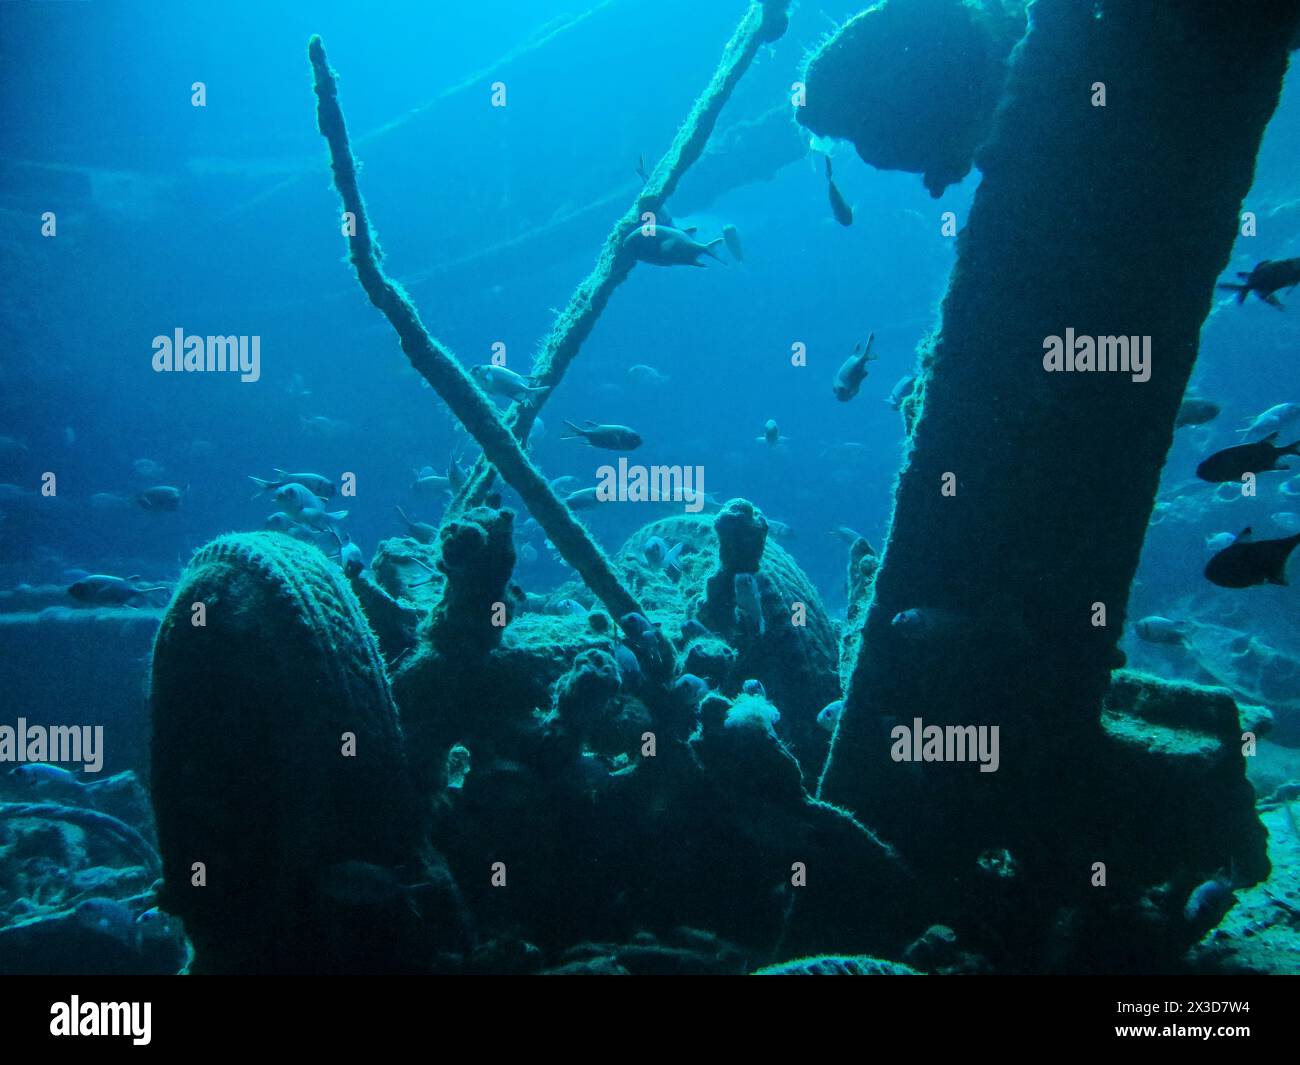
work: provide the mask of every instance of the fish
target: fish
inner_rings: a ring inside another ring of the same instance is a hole
[[[362,550],[345,534],[341,535],[331,524],[329,530],[335,540],[338,547],[340,563],[345,575],[350,579],[360,575],[365,570],[365,562]]]
[[[163,583],[151,585],[141,583],[142,579],[138,574],[124,578],[102,574],[91,574],[72,583],[66,591],[76,601],[98,605],[130,605],[138,598],[160,591],[169,591],[169,586]]]
[[[632,612],[623,616],[619,623],[629,644],[634,647],[645,645],[658,627],[656,623],[651,622],[644,614]]]
[[[1279,492],[1288,496],[1300,496],[1300,477],[1292,477],[1279,486]]]
[[[438,538],[438,528],[432,525],[414,520],[408,517],[399,505],[395,509],[398,515],[407,526],[409,535],[414,539],[423,544],[429,544]]]
[[[518,556],[521,562],[527,564],[531,564],[537,561],[539,556],[535,547],[530,543],[524,542],[518,549]]]
[[[765,631],[765,623],[761,603],[761,597],[757,577],[752,573],[736,573],[733,582],[735,604],[734,614],[736,623],[740,628],[756,637],[761,638]]]
[[[729,252],[739,262],[743,262],[744,258],[742,246],[736,225],[726,223],[721,229],[722,237]]]
[[[306,397],[312,394],[305,386],[304,379],[300,373],[294,372],[289,383],[285,388],[284,393],[292,397]]]
[[[133,461],[132,466],[136,474],[143,478],[156,481],[162,477],[165,471],[162,465],[154,460],[147,458],[141,458]]]
[[[1174,427],[1197,426],[1205,424],[1215,419],[1222,412],[1219,405],[1209,400],[1197,397],[1188,397],[1181,403],[1174,422]]]
[[[671,379],[654,367],[643,363],[639,363],[629,367],[627,373],[636,383],[658,386],[666,384]]]
[[[787,523],[772,518],[768,518],[768,534],[773,538],[779,542],[786,542],[793,538],[794,534],[793,528]]]
[[[1184,919],[1189,923],[1208,928],[1218,924],[1226,914],[1230,911],[1237,901],[1231,880],[1220,874],[1198,885],[1190,894],[1183,910]]]
[[[842,402],[847,402],[857,395],[861,385],[867,376],[867,365],[869,361],[874,361],[875,357],[870,354],[874,333],[870,333],[865,345],[859,344],[838,370],[833,386],[833,392],[836,398]]]
[[[763,431],[763,435],[756,439],[759,442],[764,442],[774,447],[784,440],[780,433],[778,424],[773,419],[769,419],[765,423]]]
[[[1248,294],[1253,292],[1263,301],[1280,310],[1285,309],[1274,293],[1283,289],[1292,290],[1300,283],[1300,257],[1281,260],[1265,260],[1260,262],[1249,272],[1238,272],[1238,276],[1245,281],[1238,283],[1219,283],[1218,288],[1237,292],[1237,303],[1243,304]]]
[[[1246,473],[1259,473],[1287,470],[1291,468],[1277,463],[1280,456],[1300,454],[1300,440],[1279,448],[1273,442],[1279,434],[1275,431],[1259,441],[1232,446],[1215,453],[1203,461],[1198,467],[1196,473],[1200,479],[1213,483],[1235,482],[1242,481]]]
[[[742,685],[742,693],[746,694],[755,695],[766,698],[766,694],[764,686],[760,680],[752,678],[744,681]]]
[[[296,524],[294,520],[288,513],[281,511],[272,514],[264,521],[263,528],[270,531],[289,532]]]
[[[572,510],[579,511],[592,509],[600,505],[601,501],[597,495],[598,490],[593,486],[575,491],[566,496],[564,501]]]
[[[449,458],[447,469],[447,479],[453,492],[459,492],[467,482],[468,474],[458,463],[454,455]]]
[[[668,552],[668,545],[662,537],[652,536],[646,540],[642,547],[642,553],[648,565],[656,570],[663,564]]]
[[[305,433],[327,439],[339,438],[349,434],[352,429],[350,424],[343,421],[332,419],[322,415],[312,417],[300,416],[299,422],[301,430]]]
[[[519,374],[505,367],[492,364],[483,364],[471,367],[470,373],[481,387],[490,394],[522,402],[529,402],[542,396],[550,390],[550,386],[540,386],[532,383],[533,379]]]
[[[1285,529],[1292,531],[1300,529],[1300,515],[1293,512],[1277,512],[1270,515],[1271,520],[1276,524]]]
[[[833,733],[844,708],[844,700],[840,699],[829,703],[818,712],[816,719],[817,725],[826,730]]]
[[[614,656],[622,686],[630,688],[639,686],[644,676],[639,661],[631,650],[626,646],[620,643],[614,646]]]
[[[1284,538],[1255,541],[1251,527],[1246,527],[1236,538],[1232,544],[1216,553],[1207,564],[1203,575],[1217,586],[1229,588],[1243,588],[1263,584],[1287,585],[1285,570],[1290,554],[1300,542],[1300,533]]]
[[[1206,537],[1205,542],[1206,549],[1211,552],[1218,552],[1229,546],[1234,542],[1236,538],[1234,534],[1225,531]]]
[[[914,391],[917,379],[913,373],[900,378],[894,386],[886,400],[890,407],[895,410],[900,410],[903,403]]]
[[[415,472],[411,490],[415,495],[432,498],[436,498],[448,491],[451,485],[450,479],[432,472],[431,468],[427,468]]]
[[[1183,644],[1190,627],[1188,622],[1181,620],[1176,621],[1157,615],[1152,615],[1141,619],[1136,623],[1135,630],[1139,638],[1147,642],[1154,643],[1179,645]]]
[[[544,613],[555,616],[576,616],[581,615],[585,616],[588,612],[586,608],[572,598],[563,598],[548,600]]]
[[[640,447],[643,441],[637,432],[626,426],[611,424],[599,425],[588,420],[581,428],[566,420],[565,424],[571,434],[560,439],[581,439],[590,446],[606,450],[621,451],[630,451]]]
[[[684,623],[681,628],[681,635],[684,640],[688,640],[705,637],[709,637],[714,634],[696,618],[691,618]]]
[[[428,884],[406,885],[394,870],[369,862],[351,860],[335,864],[325,869],[316,883],[321,893],[337,902],[355,906],[378,906],[402,897],[408,897],[420,890],[432,886]]]
[[[265,480],[250,475],[249,479],[259,487],[253,498],[260,494],[272,494],[281,487],[288,484],[299,484],[324,501],[331,499],[337,491],[334,481],[322,475],[308,472],[290,473],[278,468],[273,468],[274,478]]]
[[[321,533],[328,533],[335,532],[335,523],[344,520],[349,512],[345,510],[330,512],[317,507],[308,507],[303,509],[297,514],[296,519],[300,525]]]
[[[867,539],[848,526],[838,526],[830,530],[829,534],[835,537],[847,546],[851,546],[859,540]]]
[[[672,690],[686,697],[689,702],[696,705],[709,693],[710,687],[707,682],[695,674],[683,673],[672,683]]]
[[[298,482],[289,482],[281,485],[272,492],[273,497],[291,517],[297,518],[304,510],[320,508],[320,498],[313,492]]]
[[[829,198],[833,215],[836,221],[845,228],[853,225],[853,213],[852,209],[840,192],[833,179],[832,172],[832,163],[830,155],[825,155],[824,159]]]
[[[188,488],[182,489],[167,485],[158,485],[146,489],[136,495],[136,502],[142,509],[158,512],[173,512],[179,510]]]
[[[120,509],[129,507],[131,502],[129,497],[114,493],[101,492],[93,494],[89,499],[89,503],[92,508],[98,510]]]
[[[138,951],[140,944],[140,931],[135,924],[135,919],[130,909],[118,901],[105,897],[90,897],[79,902],[74,909],[74,918],[78,926],[88,931],[114,939],[130,949]]]
[[[680,560],[685,548],[685,542],[683,541],[672,546],[664,557],[663,564],[664,570],[668,572],[673,573],[680,577],[682,570]]]
[[[892,629],[900,635],[910,640],[923,640],[961,633],[970,627],[970,620],[962,615],[941,608],[925,607],[914,607],[899,612],[890,621]]]
[[[639,226],[624,237],[623,248],[633,254],[637,260],[654,265],[666,266],[683,265],[705,267],[705,263],[699,261],[700,257],[706,254],[725,265],[725,261],[716,252],[715,247],[724,242],[724,237],[719,237],[707,243],[702,243],[694,239],[689,230],[678,229],[672,226],[658,223],[651,227]]]
[[[1247,439],[1280,431],[1300,419],[1300,404],[1287,402],[1275,405],[1257,416],[1245,427],[1237,431]]]

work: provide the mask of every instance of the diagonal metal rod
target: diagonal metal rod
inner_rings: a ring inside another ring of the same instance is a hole
[[[651,173],[636,202],[620,218],[606,238],[593,270],[578,286],[544,340],[531,375],[537,384],[550,387],[525,403],[513,402],[504,415],[506,423],[517,439],[525,442],[540,410],[564,376],[617,287],[625,280],[635,260],[624,251],[623,239],[643,222],[644,212],[658,212],[691,165],[699,158],[731,93],[752,62],[761,45],[777,40],[786,32],[788,0],[753,0],[725,49],[715,73],[677,133],[670,148]],[[466,481],[445,511],[444,522],[485,499],[496,475],[486,451],[476,463]]]
[[[356,165],[338,99],[336,76],[329,66],[321,39],[316,35],[309,41],[309,56],[313,67],[319,130],[328,142],[335,185],[353,222],[349,243],[350,261],[367,296],[392,325],[412,366],[433,388],[478,443],[507,483],[515,489],[554,545],[616,620],[642,608],[624,587],[603,552],[563,502],[559,500],[499,416],[496,408],[451,354],[426,329],[409,297],[379,266],[381,254],[373,236],[357,180]]]

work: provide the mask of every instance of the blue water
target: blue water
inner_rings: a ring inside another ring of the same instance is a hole
[[[269,476],[273,467],[358,477],[345,528],[366,552],[400,530],[393,508],[436,522],[441,503],[411,497],[412,469],[475,456],[439,399],[410,370],[387,323],[365,299],[347,265],[324,144],[316,129],[306,39],[320,32],[334,66],[387,270],[408,286],[427,325],[466,366],[487,361],[497,341],[520,373],[637,188],[637,158],[653,165],[714,68],[744,4],[652,0],[525,3],[316,5],[96,3],[5,4],[0,11],[3,260],[0,434],[17,442],[0,453],[0,481],[15,486],[0,503],[0,585],[61,583],[72,569],[173,580],[192,551],[221,531],[259,528],[273,506],[250,497],[249,475]],[[821,165],[790,122],[791,163],[747,183],[743,158],[720,196],[692,195],[689,176],[669,208],[709,238],[730,222],[743,240],[745,261],[701,270],[637,268],[618,291],[551,403],[533,453],[546,474],[591,481],[604,458],[561,438],[562,420],[627,423],[646,439],[637,462],[704,466],[707,491],[722,500],[744,495],[795,531],[787,545],[837,613],[843,607],[846,549],[828,530],[845,524],[881,544],[904,441],[902,419],[883,402],[936,320],[956,242],[940,232],[943,211],[964,220],[979,172],[932,200],[915,175],[872,171],[841,145],[835,176],[858,221],[846,230],[831,218]],[[1282,315],[1253,300],[1239,309],[1225,293],[1206,325],[1195,384],[1224,411],[1206,430],[1180,430],[1165,481],[1184,482],[1203,455],[1236,439],[1233,429],[1272,404],[1300,399],[1300,309]],[[1232,269],[1300,253],[1300,85],[1294,73],[1265,142],[1248,206],[1259,213],[1259,236],[1240,239]],[[1202,593],[1203,537],[1267,522],[1283,506],[1274,496],[1203,514],[1153,535],[1134,596],[1135,617]],[[777,46],[765,48],[722,115],[720,130],[781,104],[802,56],[860,4],[830,1],[801,11]],[[187,333],[260,336],[261,379],[152,372],[152,339],[180,328]],[[829,388],[837,366],[872,331],[879,360],[853,403],[836,403]],[[609,550],[651,515],[632,505],[586,519]],[[534,536],[537,561],[520,563],[519,581],[545,591],[569,573]],[[146,512],[131,498],[157,482],[189,489],[177,513]],[[1300,651],[1300,639],[1271,599],[1254,623]],[[655,388],[631,380],[627,368],[644,362],[669,379]],[[776,450],[756,441],[770,417],[789,442]],[[343,423],[328,439],[304,430],[314,416]],[[93,701],[94,685],[84,676],[59,696]],[[47,471],[58,477],[54,498],[35,496]],[[41,236],[43,211],[56,213],[57,237]],[[494,81],[505,82],[507,107],[490,106]],[[807,345],[808,366],[790,365],[794,343]],[[191,85],[204,82],[207,106],[192,106]],[[95,494],[121,497],[123,506],[91,506]],[[132,465],[145,458],[162,469],[143,476]]]

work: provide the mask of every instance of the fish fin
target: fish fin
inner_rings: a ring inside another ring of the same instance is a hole
[[[692,225],[694,226],[685,227],[681,230],[688,235],[692,235],[696,233],[699,229],[698,225]]]
[[[1271,444],[1279,436],[1279,431],[1275,431],[1262,438],[1261,442]]]
[[[829,154],[824,154],[824,161],[825,173],[828,181],[832,179],[832,161]]]
[[[345,519],[348,514],[348,510],[340,510],[342,511],[326,512],[326,516],[335,521],[339,521]]]
[[[724,265],[728,265],[726,261],[715,249],[717,245],[724,243],[724,238],[718,237],[704,245],[704,250],[714,259]],[[695,265],[705,265],[697,262]]]
[[[1279,310],[1286,310],[1281,301],[1272,293],[1265,295],[1260,293],[1260,299]],[[1244,299],[1244,293],[1242,298]]]
[[[1238,534],[1234,542],[1249,542],[1253,540],[1253,529],[1251,526],[1247,526]]]

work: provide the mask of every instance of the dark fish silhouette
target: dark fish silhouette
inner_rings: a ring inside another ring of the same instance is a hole
[[[833,393],[840,402],[847,402],[857,395],[861,385],[867,376],[869,362],[876,358],[870,353],[875,333],[871,333],[865,344],[859,344],[838,370],[833,386]]]
[[[1239,271],[1238,276],[1245,279],[1243,283],[1219,283],[1218,288],[1237,292],[1238,304],[1244,303],[1247,295],[1253,291],[1261,300],[1281,310],[1285,308],[1273,293],[1283,289],[1294,289],[1300,282],[1300,257],[1282,260],[1265,260],[1259,263],[1248,273]]]
[[[830,201],[833,214],[837,222],[846,227],[851,226],[853,222],[853,211],[838,189],[832,177],[832,160],[828,154],[825,158],[825,167]]]
[[[706,265],[698,260],[706,254],[725,265],[725,261],[715,250],[717,246],[724,243],[724,238],[719,237],[707,243],[701,243],[693,237],[694,227],[683,230],[665,224],[662,215],[653,227],[639,226],[624,238],[623,244],[638,260],[660,266],[686,265],[701,267]]]
[[[593,447],[618,451],[631,451],[641,446],[642,438],[637,432],[628,427],[620,425],[598,425],[588,420],[582,428],[566,420],[565,424],[571,433],[560,439],[581,439]]]
[[[1213,483],[1219,483],[1243,480],[1245,474],[1289,470],[1287,466],[1279,465],[1277,461],[1280,456],[1300,454],[1300,440],[1279,448],[1273,444],[1279,434],[1275,431],[1259,441],[1230,447],[1215,453],[1203,461],[1197,468],[1197,476],[1201,479]]]
[[[136,496],[136,503],[145,510],[158,511],[175,511],[179,509],[188,487],[184,490],[168,485],[160,485],[145,489]]]
[[[1205,424],[1215,419],[1221,412],[1220,406],[1212,401],[1197,397],[1187,397],[1181,404],[1174,423],[1175,427],[1194,426]]]
[[[1251,527],[1246,527],[1232,544],[1215,554],[1209,561],[1204,571],[1206,578],[1216,585],[1229,588],[1243,588],[1268,583],[1286,586],[1285,568],[1290,554],[1300,541],[1300,534],[1273,540],[1254,540]]]
[[[435,526],[412,519],[407,516],[400,506],[396,506],[395,509],[398,515],[407,526],[411,537],[421,543],[428,544],[437,539],[438,530]]]

